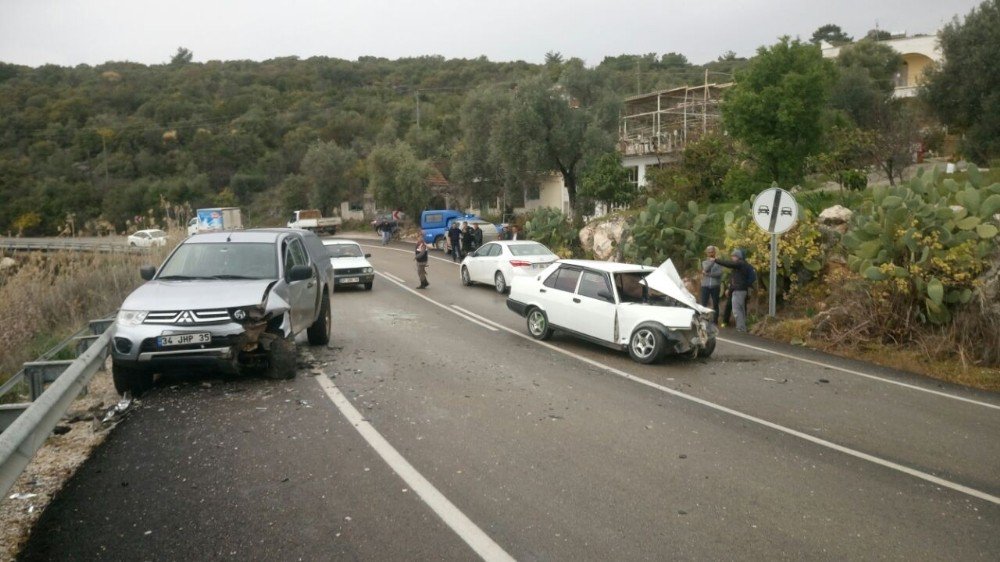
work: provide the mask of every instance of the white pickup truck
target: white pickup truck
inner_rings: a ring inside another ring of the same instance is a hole
[[[314,209],[308,210],[297,210],[293,212],[292,218],[287,224],[287,228],[295,228],[308,230],[318,234],[335,234],[337,230],[342,224],[342,219],[338,217],[323,217],[321,211]]]

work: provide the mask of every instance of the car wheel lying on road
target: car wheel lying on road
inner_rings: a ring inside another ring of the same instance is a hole
[[[112,376],[114,385],[116,390],[120,395],[129,392],[135,397],[139,396],[144,392],[153,386],[154,377],[153,373],[142,369],[131,367],[127,367],[118,363],[112,362]]]

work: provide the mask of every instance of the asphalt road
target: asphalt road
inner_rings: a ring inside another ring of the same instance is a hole
[[[41,559],[468,560],[829,559],[996,560],[1000,552],[1000,397],[724,331],[713,358],[642,366],[619,353],[557,335],[548,343],[535,342],[490,286],[461,287],[454,263],[432,259],[429,289],[419,292],[409,245],[386,248],[369,241],[378,275],[373,291],[347,290],[335,294],[333,341],[324,349],[300,344],[300,376],[288,383],[249,378],[179,377],[161,380],[71,481],[43,515],[21,559]]]

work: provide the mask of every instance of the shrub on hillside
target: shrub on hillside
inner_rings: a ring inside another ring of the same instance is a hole
[[[626,261],[651,265],[658,265],[669,258],[673,260],[678,270],[697,269],[704,247],[712,243],[704,234],[706,223],[716,219],[715,215],[704,211],[696,202],[690,200],[685,207],[670,199],[660,200],[651,198],[647,200],[647,205],[634,219],[630,228],[630,235],[623,247],[623,256]]]
[[[528,213],[525,217],[524,229],[526,239],[540,242],[562,258],[571,258],[578,254],[580,250],[578,231],[571,223],[566,215],[554,209],[543,207]]]

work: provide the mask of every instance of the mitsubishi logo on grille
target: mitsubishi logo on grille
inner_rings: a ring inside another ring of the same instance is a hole
[[[191,311],[184,311],[177,317],[176,322],[181,324],[186,323],[193,323],[196,321]]]

